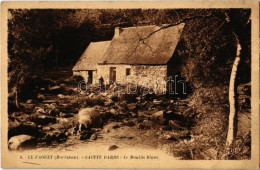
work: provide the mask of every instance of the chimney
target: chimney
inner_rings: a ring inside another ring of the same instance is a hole
[[[115,36],[119,36],[122,31],[122,28],[118,27],[115,27],[114,37]]]

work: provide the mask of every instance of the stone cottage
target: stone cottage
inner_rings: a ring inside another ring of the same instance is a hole
[[[87,48],[81,56],[79,60],[78,60],[76,64],[73,68],[73,75],[76,76],[82,76],[85,82],[92,84],[96,80],[98,79],[97,74],[97,65],[104,55],[105,52],[110,43],[110,41],[103,41],[101,42],[91,42]]]
[[[130,82],[142,86],[148,85],[153,88],[164,89],[169,76],[174,76],[175,59],[175,50],[179,42],[185,24],[179,24],[179,25],[162,29],[158,26],[150,25],[152,26],[143,26],[123,28],[115,28],[115,33],[111,41],[94,43],[89,46],[83,55],[85,59],[79,64],[84,70],[88,70],[85,74],[89,74],[89,69],[96,75],[91,77],[97,81],[102,76],[105,82],[110,83],[116,82],[124,84]],[[95,48],[101,51],[97,54],[93,54]],[[90,51],[89,49],[94,48],[91,54],[86,54]],[[94,44],[100,44],[100,46],[93,48]],[[95,55],[95,59],[90,60]],[[75,65],[73,72],[77,68]]]

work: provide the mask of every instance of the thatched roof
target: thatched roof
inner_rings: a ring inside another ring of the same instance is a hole
[[[77,62],[75,66],[73,67],[73,71],[88,70],[96,70],[96,65],[97,67],[98,62],[100,62],[103,57],[105,52],[111,41],[104,41],[100,42],[91,42],[80,58]]]
[[[144,26],[124,28],[114,31],[117,33],[113,38],[102,59],[99,63],[102,64],[108,63],[119,64],[166,64],[172,56],[179,41],[185,24],[184,23],[176,26],[169,27],[156,32],[143,41],[139,40],[146,37],[153,32],[161,28],[162,27],[151,25],[153,26]]]

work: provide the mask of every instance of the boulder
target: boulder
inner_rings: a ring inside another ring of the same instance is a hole
[[[56,117],[56,116],[60,115],[59,109],[46,109],[46,112],[48,115]]]
[[[43,130],[44,131],[50,131],[55,130],[51,127],[45,127],[47,126],[43,127],[42,131]]]
[[[128,110],[133,111],[135,111],[137,108],[137,104],[136,103],[132,103],[127,105]]]
[[[161,125],[167,124],[165,123],[167,122],[166,119],[164,117],[164,111],[159,111],[157,112],[153,114],[152,113],[151,119],[155,122],[156,122]]]
[[[45,92],[45,88],[40,88],[39,90],[43,92],[44,90]]]
[[[108,93],[104,92],[105,93],[100,93],[103,97],[107,97],[108,95]]]
[[[115,145],[113,145],[109,147],[108,150],[110,151],[118,149],[119,147]]]
[[[29,99],[25,102],[28,104],[34,103],[33,102],[33,100],[31,99]]]
[[[14,121],[9,121],[8,124],[8,136],[9,138],[15,136],[23,134],[25,134],[33,136],[38,136],[42,134],[38,131],[40,130],[38,126],[34,123],[29,121],[25,122],[21,122],[21,123],[16,120]]]
[[[52,86],[54,87],[50,87],[49,90],[51,93],[59,93],[61,91],[61,87],[59,86]]]
[[[61,111],[60,116],[60,117],[65,118],[75,117],[74,116],[74,114],[72,113],[62,113]]]
[[[97,134],[95,133],[91,135],[90,139],[92,140],[96,140],[97,138]]]
[[[49,104],[56,103],[56,101],[54,100],[44,100],[43,103],[45,103]]]
[[[180,113],[179,112],[175,113],[171,110],[166,112],[165,111],[164,117],[168,120],[184,120],[184,116]]]
[[[127,126],[135,126],[135,123],[132,121],[124,121],[124,123],[123,124]]]
[[[37,94],[37,99],[40,101],[44,101],[45,100],[45,96],[41,94]]]
[[[177,141],[178,139],[176,135],[170,134],[164,134],[163,137],[164,139],[169,140]]]
[[[37,116],[32,118],[32,121],[39,125],[48,125],[50,123],[56,123],[56,118],[52,116],[43,115],[39,115]]]
[[[91,132],[84,130],[80,132],[80,140],[83,140],[90,139],[91,135]]]
[[[26,111],[30,111],[34,110],[35,105],[30,103],[31,104],[25,103],[20,103],[20,104]]]
[[[37,107],[38,108],[34,108],[36,109],[36,113],[39,114],[46,114],[45,110],[43,108]]]
[[[169,120],[169,127],[170,127],[174,130],[183,130],[184,128],[174,121],[173,120]]]
[[[62,94],[58,94],[57,97],[61,98],[65,98],[66,97]]]
[[[111,128],[116,129],[121,127],[117,124],[115,125]]]
[[[8,148],[11,150],[18,150],[34,148],[37,144],[37,142],[36,138],[29,135],[21,134],[23,135],[14,136],[9,139],[8,144]]]
[[[118,115],[118,113],[115,109],[111,109],[110,112],[112,115]]]
[[[162,102],[162,100],[160,100],[154,99],[153,102],[155,105],[160,105]]]
[[[93,93],[92,93],[87,96],[91,98],[92,98],[96,95]]]
[[[104,106],[109,106],[114,105],[115,102],[111,99],[107,99],[109,100],[105,101]]]

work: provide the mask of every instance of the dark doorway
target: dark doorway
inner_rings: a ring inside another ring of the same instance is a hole
[[[93,71],[88,71],[88,83],[91,84],[92,84],[93,80]]]
[[[116,80],[116,67],[110,67],[110,82],[114,83]]]

